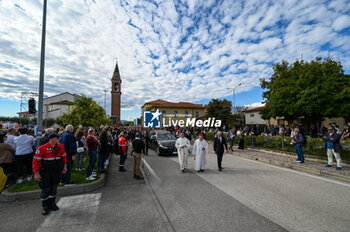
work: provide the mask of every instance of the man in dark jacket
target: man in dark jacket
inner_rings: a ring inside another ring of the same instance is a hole
[[[324,166],[327,167],[332,167],[333,159],[333,155],[335,156],[337,163],[336,171],[337,170],[341,170],[342,168],[342,161],[340,155],[343,151],[343,149],[340,144],[339,139],[340,141],[340,135],[335,132],[335,130],[334,126],[330,125],[328,129],[328,134],[322,137],[323,140],[325,141],[324,148],[327,153],[328,160],[328,164]]]
[[[134,178],[137,179],[143,179],[140,174],[140,166],[142,157],[141,153],[144,148],[144,143],[141,138],[141,134],[140,133],[136,133],[135,138],[132,142],[133,152],[132,151],[134,162]]]
[[[297,162],[302,163],[304,163],[304,157],[302,149],[303,145],[304,145],[305,139],[302,133],[301,134],[299,128],[295,128],[294,131],[295,134],[293,139],[292,142],[295,146],[295,150],[297,154],[298,157]]]
[[[63,133],[60,140],[60,143],[63,144],[67,155],[67,171],[62,177],[62,182],[67,186],[71,185],[75,185],[75,183],[71,181],[71,171],[73,164],[74,159],[75,161],[75,155],[77,154],[76,139],[73,133],[74,129],[75,128],[71,125],[67,125],[66,128],[66,132]]]
[[[150,141],[147,131],[143,131],[143,135],[142,138],[144,143],[143,154],[147,156],[148,156],[148,149]]]
[[[224,145],[226,149],[226,152],[228,152],[228,147],[225,139],[222,135],[222,132],[219,131],[217,134],[217,136],[214,140],[214,151],[217,156],[218,170],[221,171],[222,171],[222,158],[225,150],[224,149]]]
[[[347,122],[344,126],[344,130],[342,131],[342,135],[341,137],[343,140],[350,139],[350,132],[349,125]]]

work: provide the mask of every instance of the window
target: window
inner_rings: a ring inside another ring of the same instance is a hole
[[[162,110],[162,117],[165,117],[166,113],[166,110]]]
[[[195,117],[198,118],[199,116],[199,112],[197,110],[195,113]]]
[[[185,116],[187,119],[188,115],[188,111],[185,111]]]
[[[254,117],[256,115],[254,114],[250,114],[250,117]]]
[[[174,116],[177,117],[177,111],[174,111]]]

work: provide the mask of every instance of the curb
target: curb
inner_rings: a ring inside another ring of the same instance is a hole
[[[259,152],[264,152],[264,153],[276,155],[286,157],[290,157],[294,156],[295,158],[295,154],[293,153],[288,152],[284,152],[284,153],[271,150],[261,148],[257,148],[247,147],[247,151],[248,150]],[[305,155],[305,158],[307,158],[307,160],[324,163],[325,165],[327,162],[326,156],[324,159],[315,156]],[[342,166],[349,166],[349,162],[343,160],[342,162]]]
[[[265,163],[281,167],[283,167],[287,168],[304,172],[315,175],[329,178],[350,183],[350,177],[345,176],[324,171],[320,170],[316,170],[302,167],[291,164],[269,159],[258,157],[246,155],[244,155],[240,153],[235,152],[234,154],[230,154],[230,155],[237,156]]]
[[[106,181],[107,176],[107,172],[100,174],[100,178],[96,181],[89,183],[82,184],[73,186],[69,186],[65,187],[57,188],[57,195],[63,196],[77,194],[85,193],[93,191],[98,189],[104,186]],[[0,193],[0,202],[5,202],[20,201],[25,200],[40,199],[41,189],[22,192],[20,192],[12,193],[7,191],[12,188],[10,187]]]
[[[93,191],[98,189],[104,186],[105,184],[106,175],[103,173],[97,181],[89,183],[74,186],[62,187],[57,189],[57,195],[62,195],[60,196],[68,195],[84,193]],[[5,202],[18,201],[27,200],[38,199],[40,198],[41,190],[36,190],[21,192],[12,193],[8,192],[8,188],[1,193],[0,202]]]

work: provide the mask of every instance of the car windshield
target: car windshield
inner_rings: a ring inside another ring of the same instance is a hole
[[[175,140],[175,138],[172,134],[168,133],[160,133],[159,135],[158,133],[157,139],[160,140]]]

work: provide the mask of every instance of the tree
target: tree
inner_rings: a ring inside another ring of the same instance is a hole
[[[62,115],[61,119],[63,124],[71,124],[76,127],[80,125],[85,126],[98,126],[111,124],[111,119],[107,118],[104,109],[99,105],[90,97],[82,96],[74,100],[74,104],[72,108],[69,112]]]
[[[213,99],[208,103],[206,115],[207,117],[211,117],[222,121],[222,125],[227,125],[227,122],[231,121],[232,114],[231,113],[231,101],[225,100],[227,99],[221,100],[217,99]]]
[[[31,124],[36,125],[37,125],[37,118],[32,118],[30,121]]]
[[[45,128],[53,126],[55,123],[56,122],[55,119],[51,118],[47,118],[43,120],[43,123],[44,127],[47,127]]]
[[[133,126],[133,122],[129,121],[128,122],[124,122],[123,125],[124,126],[128,127],[129,126]]]
[[[59,124],[57,125],[61,126],[63,125],[62,118],[63,117],[58,117],[57,119],[56,117],[56,124]]]
[[[344,71],[340,62],[337,62],[329,58],[322,60],[322,58],[317,58],[310,62],[300,61],[296,60],[293,64],[289,65],[287,61],[282,61],[282,63],[273,66],[273,73],[269,81],[262,81],[261,87],[268,90],[262,94],[266,101],[266,107],[261,112],[262,118],[266,119],[279,117],[283,117],[288,120],[292,120],[304,117],[307,124],[317,124],[321,122],[324,117],[344,117],[349,115],[350,111],[350,75],[344,75]]]

